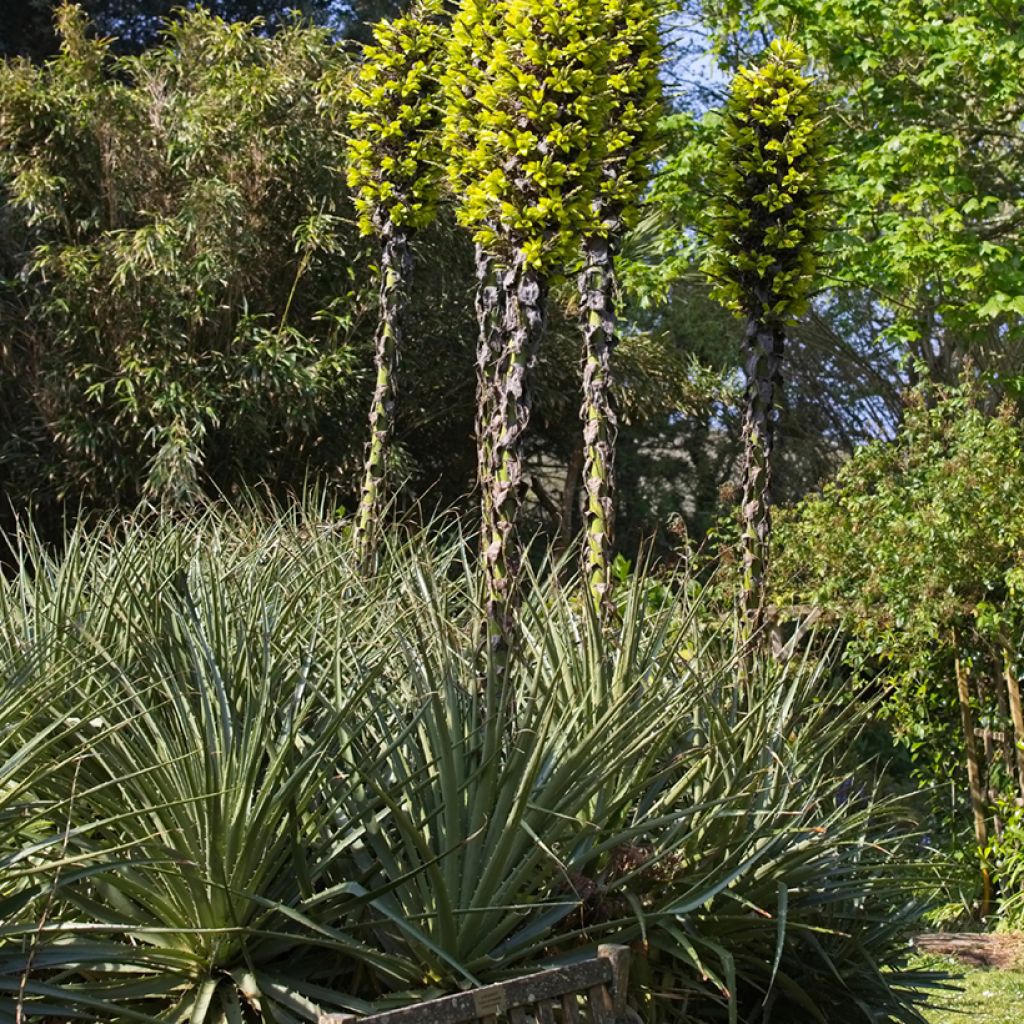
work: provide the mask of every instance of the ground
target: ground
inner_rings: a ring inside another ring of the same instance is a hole
[[[943,957],[949,964],[961,991],[945,991],[934,999],[939,1006],[926,1012],[929,1024],[1022,1024],[1024,1020],[1024,937],[1021,933],[1005,934],[965,934],[920,936],[914,943],[925,955]]]
[[[1002,933],[937,933],[921,935],[914,940],[914,945],[922,954],[948,956],[968,966],[977,967],[991,967],[1006,970],[1024,971],[1024,933],[1018,932]]]

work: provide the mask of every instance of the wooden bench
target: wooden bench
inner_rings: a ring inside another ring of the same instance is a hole
[[[514,1024],[620,1024],[627,1020],[626,1000],[630,952],[627,946],[601,945],[597,957],[577,964],[554,968],[477,989],[359,1018],[349,1014],[321,1014],[318,1024],[478,1024],[496,1024],[499,1020]]]

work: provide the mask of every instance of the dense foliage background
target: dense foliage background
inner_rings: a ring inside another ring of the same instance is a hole
[[[665,115],[643,147],[653,177],[617,253],[616,478],[615,644],[587,613],[567,556],[584,519],[579,290],[550,224],[509,249],[543,265],[548,324],[532,375],[522,535],[540,534],[519,625],[529,658],[482,661],[473,536],[479,521],[475,438],[478,249],[457,220],[459,200],[484,200],[477,240],[490,245],[499,217],[530,218],[489,177],[497,142],[508,167],[542,165],[548,140],[482,137],[475,194],[441,193],[434,221],[417,225],[387,466],[402,527],[385,538],[378,575],[359,571],[347,523],[358,497],[373,382],[381,249],[362,236],[351,182],[378,180],[377,167],[348,166],[367,18],[396,13],[401,4],[214,2],[168,15],[171,4],[89,0],[78,8],[33,0],[0,11],[0,520],[4,528],[1,650],[6,690],[0,714],[1,1007],[54,997],[104,1019],[315,1020],[315,1004],[362,1011],[572,956],[614,932],[644,951],[635,1001],[653,1020],[918,1020],[900,927],[929,902],[934,921],[1019,923],[1024,912],[1024,426],[1024,10],[1009,0],[682,0],[663,16]],[[717,167],[731,78],[784,36],[806,55],[824,151],[814,172],[814,286],[784,328],[785,367],[772,469],[776,529],[768,578],[770,647],[755,658],[735,638],[744,333],[702,273],[726,194],[751,182]],[[210,498],[248,503],[254,491],[292,511],[208,509]],[[202,750],[215,748],[245,780],[226,788]],[[588,21],[561,41],[586,64]],[[134,775],[130,731],[154,756]],[[494,30],[490,5],[475,5],[480,39]],[[498,803],[534,834],[480,812]],[[469,45],[463,79],[481,73]],[[391,136],[367,114],[367,137]]]
[[[118,56],[75,15],[66,19],[64,49],[41,67],[15,61],[3,67],[0,91],[0,161],[5,189],[0,310],[5,335],[3,487],[16,507],[31,501],[41,524],[70,511],[129,506],[141,497],[174,503],[259,483],[281,493],[317,478],[334,482],[341,503],[353,507],[376,315],[371,248],[358,240],[344,169],[345,99],[353,58],[326,31],[294,23],[274,34],[199,13],[171,27],[163,43],[137,56]],[[472,249],[446,214],[418,241],[417,294],[409,328],[397,437],[402,470],[429,501],[449,505],[467,495],[475,469],[472,433]],[[567,294],[554,316],[538,390],[536,491],[551,529],[562,514],[562,481],[575,453],[575,345],[558,343],[560,311],[573,301]],[[637,332],[623,348],[624,408],[635,420],[671,416],[703,390],[679,345],[663,331]]]
[[[311,6],[303,12],[329,29],[292,24],[275,6],[211,9],[229,18],[259,14],[266,23],[245,28],[194,15],[163,36],[156,29],[163,7],[132,7],[150,33],[135,43],[115,3],[85,5],[96,25],[76,24],[55,63],[6,66],[0,88],[0,158],[5,197],[0,238],[0,319],[5,339],[3,492],[17,505],[30,500],[44,513],[231,489],[246,482],[295,488],[308,476],[334,479],[344,504],[353,503],[372,338],[372,253],[356,239],[343,178],[344,81],[353,60],[342,35],[366,12]],[[619,524],[626,548],[680,519],[700,539],[735,481],[738,326],[708,301],[689,244],[715,182],[702,180],[725,80],[697,58],[711,44],[724,71],[747,58],[766,34],[787,30],[812,54],[835,110],[829,277],[792,333],[775,483],[779,500],[795,499],[822,481],[861,441],[891,436],[902,418],[901,393],[919,379],[954,384],[966,367],[991,390],[991,404],[1018,397],[1021,313],[1019,81],[1012,58],[1022,27],[1012,5],[928,11],[891,4],[877,34],[858,34],[862,4],[704,4],[670,18],[668,80],[677,84],[646,216],[626,244],[627,340],[622,356]],[[472,482],[470,251],[448,215],[418,245],[417,291],[397,434],[405,472],[432,501],[456,502]],[[559,343],[558,311],[541,359],[532,455],[536,522],[563,537],[577,528],[575,342]],[[7,29],[8,53],[45,55]],[[48,5],[27,4],[16,9],[50,24]],[[567,287],[556,305],[570,313],[576,299]],[[123,42],[88,40],[110,32]]]

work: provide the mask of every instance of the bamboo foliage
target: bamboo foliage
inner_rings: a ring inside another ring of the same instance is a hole
[[[411,234],[434,219],[439,190],[440,171],[436,152],[439,111],[437,100],[437,74],[446,30],[440,20],[443,6],[439,0],[421,0],[407,16],[377,24],[351,97],[348,183],[353,190],[362,233],[376,235],[380,244],[380,314],[375,346],[375,387],[369,414],[370,433],[356,525],[365,564],[372,560],[387,499],[386,480],[387,457],[393,433],[402,319],[409,301],[412,271]]]
[[[704,265],[717,299],[746,320],[744,339],[745,404],[743,434],[745,452],[743,476],[742,516],[743,579],[740,604],[743,629],[755,637],[763,626],[765,585],[771,529],[771,460],[778,403],[781,396],[785,325],[802,312],[815,273],[822,201],[823,137],[819,122],[819,105],[813,83],[799,71],[805,58],[799,48],[785,40],[775,40],[758,67],[740,69],[733,82],[717,153],[716,176],[720,189],[711,208],[711,248]]]
[[[129,508],[142,499],[180,510],[207,493],[226,493],[257,478],[282,491],[348,459],[352,429],[345,399],[357,385],[356,346],[342,345],[345,310],[362,303],[364,280],[339,278],[336,267],[353,259],[356,246],[339,162],[341,106],[325,104],[331,78],[349,77],[351,64],[323,31],[295,22],[268,34],[256,24],[229,24],[202,9],[181,11],[155,46],[139,57],[126,57],[89,22],[82,5],[61,4],[56,11],[60,51],[43,64],[0,60],[0,177],[3,183],[3,336],[10,339],[4,378],[4,517],[9,524],[11,506],[45,510],[57,532],[62,502],[77,509]],[[309,443],[314,423],[327,427],[318,455]],[[342,314],[328,321],[320,315],[331,307]]]

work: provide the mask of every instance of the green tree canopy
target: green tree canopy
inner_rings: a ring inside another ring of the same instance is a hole
[[[1020,142],[1020,114],[1024,101],[1024,77],[1020,72],[1024,11],[1014,0],[776,0],[717,0],[704,8],[726,61],[737,61],[763,30],[796,38],[820,68],[836,117],[836,159],[832,188],[841,213],[840,230],[830,238],[835,252],[833,270],[838,284],[867,289],[888,312],[888,329],[904,341],[933,379],[954,383],[966,356],[1004,378],[1018,375],[1024,341],[1024,152]]]
[[[78,4],[98,35],[115,37],[114,47],[121,53],[136,53],[159,42],[164,30],[164,22],[177,11],[200,6],[209,13],[228,21],[248,21],[259,18],[267,30],[272,31],[292,21],[296,14],[314,23],[357,29],[363,12],[334,0],[204,0],[200,5],[193,0],[78,0]],[[55,30],[54,18],[62,0],[9,0],[0,7],[0,56],[22,55],[38,60],[55,54],[59,46],[59,35]],[[366,12],[372,16],[375,7]]]

